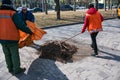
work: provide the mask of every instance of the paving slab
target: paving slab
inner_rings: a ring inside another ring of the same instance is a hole
[[[14,75],[14,76],[9,73],[8,73],[5,62],[4,55],[2,51],[2,47],[0,45],[0,56],[1,54],[0,63],[0,80],[120,80],[120,25],[119,27],[120,20],[118,19],[114,19],[112,20],[105,20],[103,23],[103,27],[104,31],[99,33],[97,39],[98,46],[99,50],[99,56],[96,57],[90,56],[80,59],[77,59],[76,61],[65,63],[67,64],[62,63],[58,61],[54,61],[52,60],[39,58],[39,55],[36,54],[40,52],[35,49],[36,48],[29,47],[25,47],[19,50],[20,53],[21,63],[22,66],[27,68],[27,69],[24,73],[16,75]],[[41,45],[42,44],[48,40],[65,40],[74,35],[80,33],[82,28],[83,24],[75,24],[77,25],[72,25],[55,28],[48,29],[44,29],[46,30],[48,34],[45,35],[41,40],[37,41],[35,41],[35,44]],[[83,33],[85,34],[81,34],[75,37],[70,40],[69,41],[79,45],[81,44],[83,45],[83,49],[82,47],[80,48],[84,51],[82,52],[86,51],[89,49],[85,50],[86,49],[85,45],[87,45],[87,48],[91,43],[91,41],[90,36],[88,32]],[[91,51],[87,51],[89,52],[91,53]],[[80,53],[80,51],[77,52]]]

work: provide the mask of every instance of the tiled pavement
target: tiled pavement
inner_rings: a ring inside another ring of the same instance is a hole
[[[28,69],[23,73],[18,75],[12,76],[9,72],[8,74],[5,62],[4,57],[1,46],[0,47],[0,56],[1,54],[0,61],[0,80],[120,80],[120,25],[119,27],[120,20],[116,19],[112,19],[114,20],[107,20],[103,22],[103,25],[104,31],[99,33],[97,39],[99,50],[99,55],[98,57],[94,57],[90,56],[85,58],[84,59],[69,63],[65,64],[62,63],[57,61],[56,62],[51,60],[45,59],[41,59],[37,57],[40,56],[36,54],[39,52],[35,49],[30,47],[25,47],[21,49],[20,50],[20,54],[21,62],[22,66],[26,67]],[[72,25],[55,28],[47,29],[45,30],[49,33],[48,34],[44,36],[42,40],[39,41],[35,41],[36,44],[41,44],[45,42],[47,40],[64,40],[80,32],[83,25],[84,24],[78,24],[76,25]],[[85,34],[81,34],[71,39],[70,41],[72,41],[77,44],[79,44],[81,43],[89,45],[91,42],[90,36],[89,36],[88,32],[83,33]]]

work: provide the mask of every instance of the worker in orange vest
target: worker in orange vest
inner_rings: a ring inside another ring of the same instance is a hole
[[[87,29],[90,34],[92,42],[91,46],[94,50],[94,53],[90,55],[94,56],[98,55],[98,50],[97,45],[96,38],[100,30],[101,32],[103,30],[102,27],[103,16],[99,13],[101,12],[99,12],[95,9],[93,4],[91,4],[90,3],[89,8],[86,13],[84,24],[83,28],[81,33],[84,33],[86,29],[87,27]]]
[[[11,1],[9,0],[2,0],[2,5],[0,7],[0,42],[2,46],[3,51],[5,55],[5,58],[7,66],[9,72],[13,74],[17,74],[25,71],[25,68],[21,68],[20,65],[20,59],[18,49],[19,33],[18,29],[19,31],[19,29],[31,35],[32,35],[32,32],[26,25],[22,20],[19,15],[18,15],[16,10],[14,9]]]

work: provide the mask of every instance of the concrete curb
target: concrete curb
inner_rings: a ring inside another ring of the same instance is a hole
[[[61,24],[61,25],[54,25],[54,26],[45,27],[40,29],[50,29],[50,28],[58,28],[58,27],[69,26],[69,25],[75,25],[75,24],[83,24],[84,22],[76,22],[76,23],[70,23],[70,24]],[[115,18],[108,18],[103,20],[115,19]],[[116,17],[117,18],[117,17]]]

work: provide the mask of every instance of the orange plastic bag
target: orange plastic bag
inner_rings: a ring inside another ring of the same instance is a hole
[[[32,39],[31,35],[27,34],[29,35],[26,35],[23,39],[22,37],[19,41],[19,48],[21,48],[25,46],[33,45],[34,44]]]
[[[47,32],[37,27],[36,24],[27,20],[26,23],[27,25],[33,33],[34,34],[30,35],[20,30],[19,31],[20,37],[19,44],[19,48],[21,48],[28,45],[32,45],[33,44],[33,40],[40,40],[43,36],[43,35],[47,33]]]
[[[32,40],[40,40],[44,34],[48,33],[47,32],[39,28],[38,28],[36,24],[27,20],[26,22],[28,27],[29,27],[34,34],[32,36]]]

